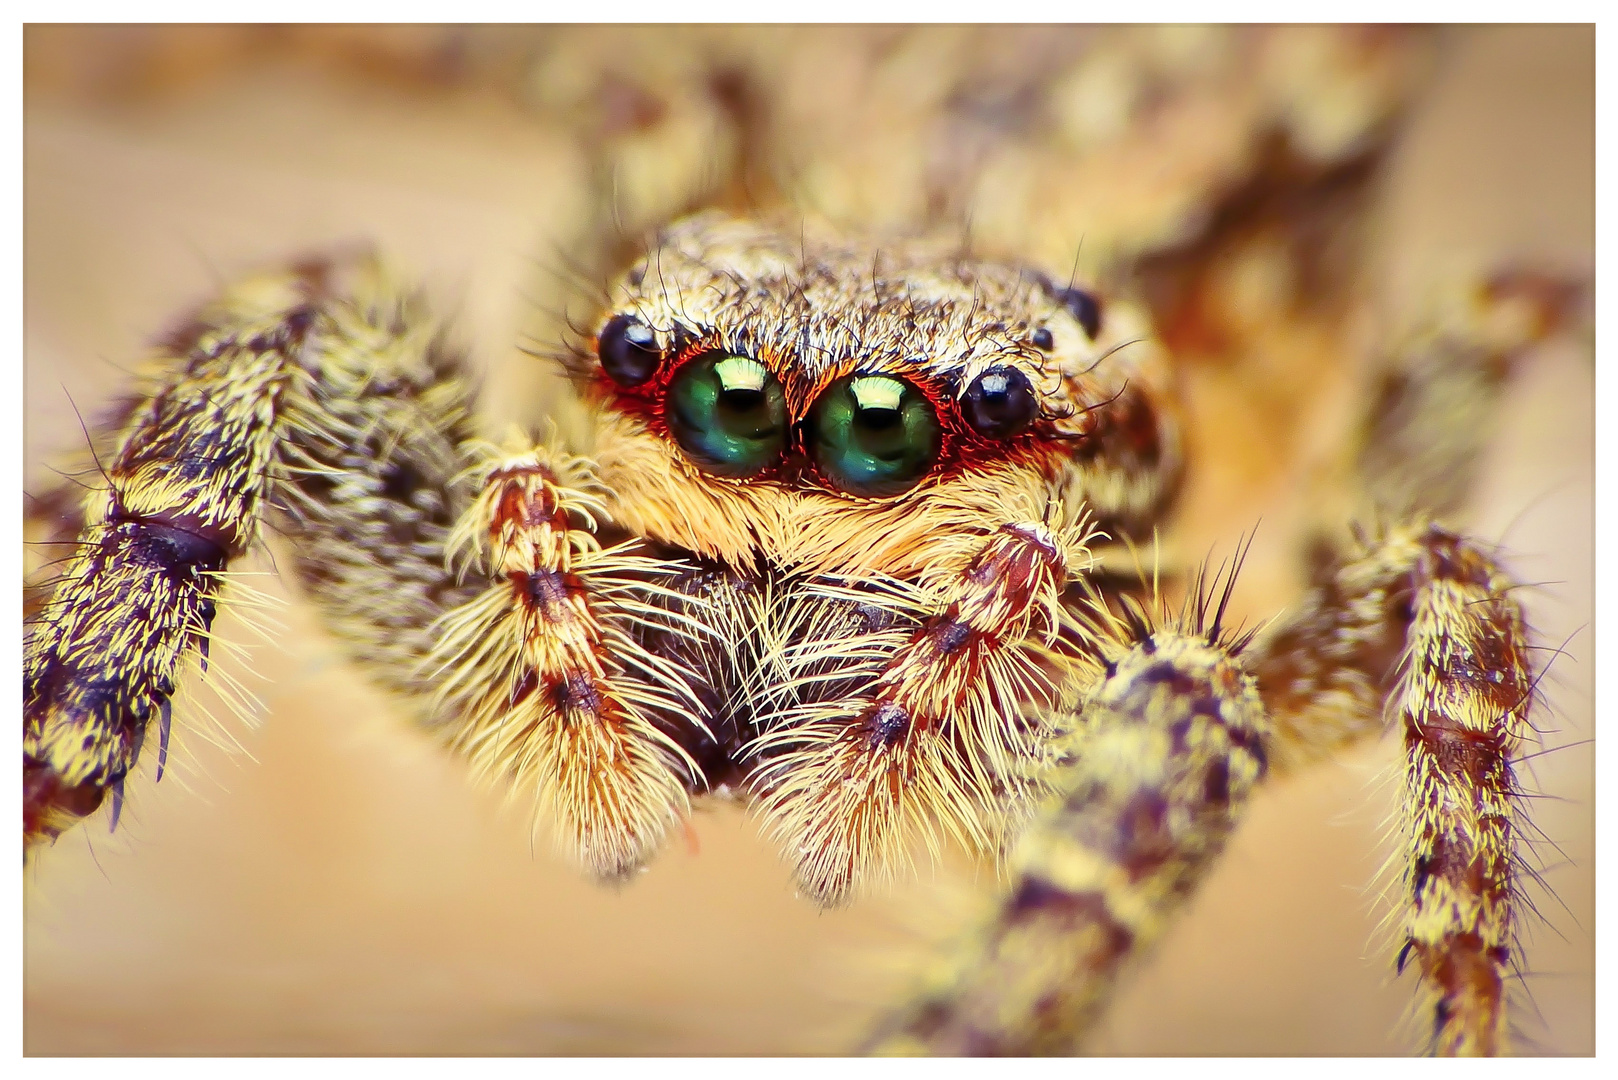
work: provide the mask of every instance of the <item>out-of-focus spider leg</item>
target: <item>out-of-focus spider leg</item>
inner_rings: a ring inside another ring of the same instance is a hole
[[[1538,343],[1575,324],[1588,287],[1572,277],[1516,268],[1462,281],[1429,304],[1420,323],[1390,350],[1389,362],[1377,374],[1353,466],[1356,481],[1340,485],[1341,491],[1363,490],[1379,514],[1391,520],[1450,515],[1463,510],[1510,379]]]
[[[1122,966],[1153,943],[1222,849],[1266,767],[1270,725],[1252,678],[1236,659],[1246,639],[1228,640],[1217,623],[1205,630],[1201,589],[1197,603],[1174,628],[1155,629],[1142,610],[1122,600],[1123,620],[1102,607],[1088,634],[1100,663],[1084,691],[1065,704],[1076,719],[1058,744],[1060,759],[1050,778],[1055,791],[1009,854],[1010,892],[995,912],[925,974],[919,991],[906,1007],[886,1020],[867,1049],[883,1054],[1017,1055],[1070,1053],[1107,1001]]]
[[[686,816],[688,792],[699,772],[687,753],[651,719],[656,715],[699,715],[685,672],[639,645],[631,634],[637,623],[669,629],[670,611],[696,603],[657,584],[675,568],[621,548],[603,550],[590,530],[604,511],[583,460],[539,448],[494,455],[481,467],[483,491],[457,528],[451,550],[469,549],[492,581],[485,591],[442,619],[431,668],[460,717],[451,740],[483,773],[507,779],[518,789],[538,791],[542,808],[554,817],[562,839],[598,876],[616,877],[634,870],[656,851],[669,829]]]
[[[1034,721],[1022,727],[1005,719],[1027,714],[1029,701],[1052,704],[1058,692],[1031,652],[1030,635],[1054,637],[1059,620],[1060,597],[1071,576],[1088,568],[1090,532],[1080,522],[1055,529],[1035,520],[1008,523],[986,538],[943,586],[942,601],[884,666],[865,695],[821,706],[808,722],[785,724],[767,731],[757,746],[768,758],[757,779],[765,818],[795,861],[798,887],[824,905],[842,902],[866,872],[901,856],[905,842],[918,831],[932,841],[935,820],[971,847],[992,848],[1006,829],[999,804],[1027,802],[1015,789],[1035,740]],[[838,642],[836,650],[858,651],[847,642]]]

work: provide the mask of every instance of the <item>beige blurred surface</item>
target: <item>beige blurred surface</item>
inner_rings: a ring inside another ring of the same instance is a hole
[[[280,648],[261,645],[232,669],[265,703],[261,725],[228,725],[244,752],[229,752],[183,725],[162,784],[134,784],[116,835],[97,817],[27,868],[24,1047],[29,1054],[392,1053],[829,1053],[849,1045],[894,984],[893,957],[928,910],[925,882],[830,914],[793,898],[787,871],[743,814],[713,807],[639,879],[619,891],[593,886],[531,836],[525,816],[465,783],[462,770],[394,722],[385,699],[347,669],[295,597],[278,613]],[[242,72],[117,109],[90,105],[60,87],[31,88],[25,110],[27,435],[32,483],[43,455],[75,446],[78,408],[93,412],[156,332],[225,277],[332,243],[372,242],[425,279],[491,377],[526,359],[515,349],[532,264],[577,213],[584,166],[569,143],[492,95],[407,92],[246,65]],[[1373,891],[1395,746],[1390,741],[1268,789],[1189,915],[1126,987],[1092,1046],[1100,1053],[1401,1053],[1416,1044],[1401,1022],[1411,983],[1393,981]],[[1513,387],[1474,519],[1479,536],[1503,540],[1521,577],[1546,584],[1526,595],[1532,619],[1549,645],[1572,639],[1547,676],[1551,752],[1532,762],[1535,822],[1561,849],[1541,848],[1555,896],[1533,895],[1546,920],[1529,931],[1527,965],[1534,1007],[1518,1010],[1524,1050],[1588,1054],[1593,1047],[1592,752],[1591,673],[1592,375],[1587,347],[1550,347]],[[1382,290],[1396,306],[1447,266],[1470,255],[1555,258],[1588,267],[1593,259],[1593,33],[1587,29],[1492,29],[1459,33],[1399,153],[1380,214]]]

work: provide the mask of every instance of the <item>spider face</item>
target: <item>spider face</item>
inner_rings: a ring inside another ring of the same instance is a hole
[[[761,556],[779,566],[907,574],[926,566],[937,522],[925,509],[985,516],[1005,498],[1022,498],[1035,507],[1079,498],[1069,472],[1076,461],[1107,461],[1119,450],[1139,461],[1142,484],[1093,504],[1101,516],[1122,516],[1162,502],[1177,461],[1162,358],[1137,310],[1110,304],[1105,320],[1094,296],[1018,266],[966,258],[943,244],[921,240],[855,241],[823,231],[709,214],[679,222],[660,236],[654,250],[617,280],[590,349],[572,364],[575,379],[602,410],[602,479],[614,493],[614,518],[645,536],[741,567]]]

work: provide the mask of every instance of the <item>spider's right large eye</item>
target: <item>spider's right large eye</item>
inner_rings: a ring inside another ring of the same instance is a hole
[[[811,408],[807,421],[811,451],[818,468],[838,489],[856,495],[878,497],[897,495],[915,486],[928,473],[940,450],[941,424],[926,396],[913,384],[890,375],[849,375],[832,383]]]
[[[662,357],[653,330],[628,315],[617,315],[610,319],[599,335],[597,349],[603,370],[620,386],[631,387],[644,383],[655,373]]]
[[[709,472],[728,477],[744,477],[760,472],[779,458],[786,444],[788,420],[783,388],[777,379],[756,359],[709,351],[683,364],[670,383],[666,403],[666,423],[686,454]]]

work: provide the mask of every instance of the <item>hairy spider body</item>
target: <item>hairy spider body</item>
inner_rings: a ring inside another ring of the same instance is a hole
[[[730,794],[753,804],[809,898],[831,907],[943,838],[1004,861],[1012,887],[872,1036],[875,1051],[1014,1054],[1070,1051],[1092,1025],[1125,963],[1153,945],[1219,853],[1257,782],[1382,731],[1385,713],[1405,736],[1403,906],[1397,965],[1419,969],[1438,1051],[1499,1053],[1520,917],[1512,763],[1528,730],[1536,674],[1512,581],[1488,549],[1433,521],[1435,480],[1464,471],[1476,443],[1434,440],[1457,386],[1486,406],[1516,355],[1560,325],[1566,291],[1534,276],[1500,275],[1465,293],[1458,314],[1398,349],[1375,436],[1345,481],[1365,530],[1321,549],[1312,592],[1291,616],[1254,635],[1223,626],[1234,580],[1194,581],[1178,615],[1123,568],[1173,506],[1185,467],[1179,379],[1144,310],[1118,295],[1056,284],[1055,269],[986,257],[926,230],[848,232],[792,216],[705,215],[677,220],[611,283],[564,362],[589,420],[562,446],[516,433],[499,446],[476,439],[468,379],[415,294],[367,260],[315,260],[235,286],[166,341],[145,389],[104,426],[103,488],[86,501],[76,551],[28,634],[24,692],[25,838],[52,838],[110,796],[114,812],[153,723],[162,764],[175,688],[203,670],[228,571],[269,522],[290,539],[290,569],[356,659],[406,699],[425,729],[525,800],[589,872],[613,880],[645,866],[705,795]],[[1232,331],[1232,305],[1170,269],[1162,341],[1206,343]],[[1401,445],[1431,449],[1420,461],[1376,449]],[[1175,592],[1181,569],[1171,556],[1161,570]]]

